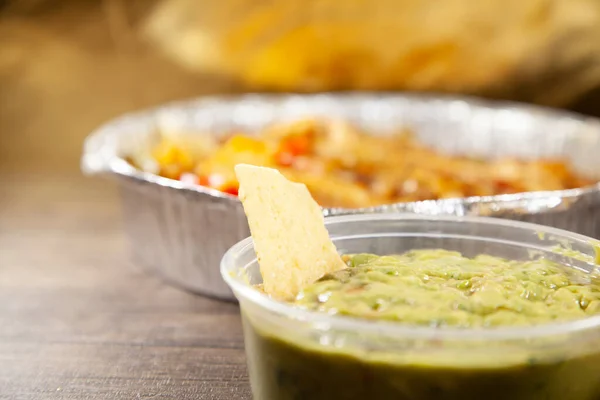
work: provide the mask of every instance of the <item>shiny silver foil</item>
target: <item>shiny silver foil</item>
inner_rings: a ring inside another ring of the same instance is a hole
[[[125,159],[128,155],[148,153],[163,131],[221,135],[236,130],[256,132],[268,124],[306,117],[342,118],[376,135],[391,134],[401,128],[411,128],[421,141],[444,152],[493,158],[506,155],[528,159],[560,157],[570,162],[579,173],[600,177],[600,120],[569,113],[511,103],[499,103],[467,98],[421,96],[417,95],[340,93],[312,95],[249,95],[234,97],[215,97],[171,104],[155,109],[123,116],[99,128],[86,139],[81,168],[88,174],[106,174],[116,177],[120,183],[126,227],[132,242],[134,255],[141,265],[180,286],[199,293],[225,299],[234,299],[219,275],[219,263],[224,252],[236,242],[248,236],[249,232],[241,204],[237,198],[193,184],[163,178],[134,168]],[[570,190],[393,204],[366,209],[324,209],[325,216],[371,212],[409,212],[433,215],[480,215],[506,218],[544,224],[600,238],[600,183],[590,187]]]

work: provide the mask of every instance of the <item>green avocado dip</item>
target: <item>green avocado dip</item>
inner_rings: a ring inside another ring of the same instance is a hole
[[[586,334],[565,332],[527,338],[527,332],[542,325],[584,319],[600,313],[600,286],[596,283],[580,284],[585,274],[545,259],[526,261],[512,261],[486,255],[468,258],[459,253],[442,250],[414,250],[401,255],[383,256],[361,254],[345,257],[348,268],[325,276],[304,289],[291,304],[299,309],[350,317],[355,321],[369,321],[376,326],[381,325],[381,331],[358,332],[350,327],[332,331],[327,326],[320,330],[296,320],[294,327],[283,327],[272,321],[242,310],[250,375],[255,400],[326,400],[341,399],[458,400],[495,399],[530,400],[600,400],[600,337],[596,330]],[[523,336],[474,339],[466,341],[456,337],[442,337],[445,329],[463,330],[467,334],[503,327],[522,330]],[[439,332],[439,336],[405,336],[387,331],[390,325]]]
[[[404,254],[381,257],[369,254],[361,254],[347,257],[348,268],[326,276],[303,290],[294,303],[300,307],[328,313],[430,326],[483,327],[500,326],[531,325],[555,321],[583,318],[600,311],[600,286],[573,284],[573,275],[578,273],[585,277],[583,272],[571,271],[549,260],[515,261],[484,255],[468,258],[456,252],[441,250],[416,250]]]

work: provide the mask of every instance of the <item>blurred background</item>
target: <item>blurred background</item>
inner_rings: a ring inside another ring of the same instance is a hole
[[[219,91],[229,90],[229,86],[187,71],[158,54],[143,42],[136,32],[137,26],[152,7],[154,2],[145,0],[129,1],[66,0],[60,1],[19,0],[15,1],[0,1],[0,167],[6,172],[10,167],[13,173],[31,168],[35,169],[77,171],[83,138],[91,130],[104,121],[121,113],[178,98]]]
[[[332,0],[291,1],[247,0],[207,1],[173,0],[0,0],[0,171],[13,174],[25,171],[67,171],[76,175],[83,138],[99,124],[122,113],[176,99],[214,93],[254,91],[309,91],[358,89],[454,92],[525,101],[571,109],[600,117],[600,2],[593,0],[484,1],[477,5],[467,0],[338,1]]]

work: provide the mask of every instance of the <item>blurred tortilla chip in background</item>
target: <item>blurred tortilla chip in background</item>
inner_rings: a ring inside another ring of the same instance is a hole
[[[144,35],[173,59],[195,71],[214,72],[236,78],[253,89],[283,91],[360,90],[405,90],[447,92],[482,95],[559,106],[566,105],[600,84],[600,0],[446,0],[442,1],[424,0],[285,0],[226,0],[218,2],[187,0],[163,0],[148,17],[143,28]]]

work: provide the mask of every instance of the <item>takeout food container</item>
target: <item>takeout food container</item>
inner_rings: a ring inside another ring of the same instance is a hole
[[[219,276],[218,263],[228,247],[250,234],[240,201],[236,197],[199,186],[169,179],[136,169],[125,160],[128,155],[146,153],[159,139],[160,131],[221,135],[237,130],[256,132],[268,124],[306,117],[339,117],[370,132],[383,135],[409,127],[422,142],[442,151],[485,157],[508,155],[525,158],[564,157],[580,173],[596,176],[600,170],[600,124],[598,120],[564,112],[512,103],[499,103],[466,98],[391,94],[342,93],[313,95],[253,95],[207,98],[174,104],[124,116],[101,127],[86,139],[82,163],[83,170],[88,174],[104,173],[118,178],[122,194],[125,225],[131,239],[134,255],[141,265],[158,273],[168,280],[190,290],[232,300],[232,293]],[[357,210],[335,208],[323,210],[326,216],[369,212],[391,213],[406,212],[434,215],[480,215],[504,217],[549,225],[600,238],[600,184],[583,189],[396,204]]]
[[[240,303],[251,386],[255,400],[266,400],[304,398],[313,400],[346,399],[378,399],[545,400],[596,400],[600,398],[600,315],[579,320],[528,327],[475,328],[471,329],[415,327],[392,322],[366,320],[303,310],[286,303],[274,300],[252,286],[262,282],[252,241],[248,238],[233,246],[222,259],[221,273],[234,292]],[[491,218],[471,217],[439,217],[396,214],[368,214],[327,218],[325,224],[340,253],[398,254],[414,249],[443,249],[461,252],[468,257],[484,254],[515,260],[528,260],[541,255],[558,263],[591,272],[591,265],[555,252],[558,245],[594,257],[600,242],[587,237],[540,225]]]

